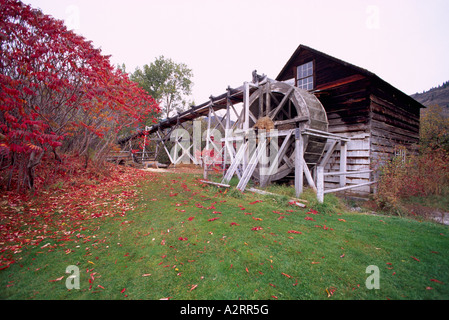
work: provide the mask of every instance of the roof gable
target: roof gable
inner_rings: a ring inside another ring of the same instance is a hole
[[[304,45],[300,44],[293,54],[284,66],[283,68],[275,79],[281,81],[289,69],[289,68],[293,67],[294,62],[303,52],[307,51],[314,55],[318,55],[324,58],[346,67],[350,68],[356,72],[369,77],[375,76],[375,74],[367,70],[354,65],[344,61],[336,58],[324,53]]]
[[[367,70],[334,57],[304,45],[300,44],[293,54],[275,79],[279,81],[283,81],[293,77],[292,74],[294,67],[296,67],[297,61],[303,56],[309,55],[314,57],[318,57],[326,60],[344,68],[349,72],[363,76],[371,80],[374,85],[383,87],[387,90],[393,92],[393,94],[400,95],[410,103],[421,108],[426,108],[424,106],[414,99],[388,83],[373,73]]]

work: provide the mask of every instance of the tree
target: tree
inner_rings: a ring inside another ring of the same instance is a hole
[[[17,0],[0,0],[0,101],[0,172],[3,176],[2,182],[10,189],[13,182],[17,182],[17,189],[28,187],[34,190],[34,168],[40,164],[45,153],[52,152],[56,160],[61,161],[57,151],[88,157],[93,154],[96,160],[101,160],[115,141],[116,136],[123,127],[138,124],[148,113],[159,110],[156,101],[135,83],[129,80],[127,75],[113,68],[107,56],[103,56],[100,50],[93,47],[91,43],[65,27],[63,21],[57,20]]]
[[[134,73],[129,78],[136,82],[147,92],[159,102],[161,109],[161,116],[168,117],[173,116],[175,112],[182,112],[188,105],[187,96],[191,94],[191,90],[193,83],[191,79],[193,76],[192,70],[188,68],[186,64],[182,63],[176,63],[171,59],[167,59],[163,56],[159,56],[149,66],[144,64],[143,69],[137,68]]]
[[[420,136],[420,142],[421,148],[425,150],[428,149],[433,150],[441,148],[447,152],[449,152],[449,118],[445,116],[443,111],[443,107],[436,105],[432,105],[427,108],[423,111],[421,115]]]

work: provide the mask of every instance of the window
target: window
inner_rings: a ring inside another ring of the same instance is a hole
[[[313,61],[304,64],[297,67],[297,86],[302,89],[308,90],[312,90],[314,86],[313,73]]]
[[[394,157],[398,159],[401,163],[405,163],[406,157],[406,152],[407,150],[405,146],[400,145],[396,145],[394,148]]]

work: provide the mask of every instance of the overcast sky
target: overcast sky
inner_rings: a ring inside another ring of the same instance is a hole
[[[230,0],[224,1],[202,0],[22,0],[26,3],[56,18],[65,20],[67,26],[92,41],[95,47],[102,49],[103,54],[112,55],[111,62],[115,65],[125,63],[128,73],[151,62],[160,55],[188,65],[194,72],[192,100],[197,104],[207,101],[210,95],[224,94],[228,85],[236,87],[251,79],[251,72],[256,69],[272,78],[276,77],[300,43],[335,57],[369,70],[407,94],[423,91],[449,80],[449,18],[449,1],[443,0],[337,0],[274,0]]]

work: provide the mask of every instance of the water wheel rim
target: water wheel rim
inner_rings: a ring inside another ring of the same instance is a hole
[[[259,117],[269,117],[273,123],[280,122],[290,119],[298,119],[298,122],[293,122],[292,126],[303,129],[310,128],[324,131],[328,131],[328,122],[326,112],[319,100],[312,94],[307,91],[298,88],[285,83],[273,81],[261,86],[253,92],[249,99],[250,121],[251,126],[255,126]],[[305,137],[304,146],[304,159],[312,166],[316,163],[323,154],[326,140],[312,137],[310,145],[308,137]],[[286,155],[287,158],[280,159],[278,169],[267,178],[271,181],[279,180],[290,174],[294,169],[294,149],[289,145],[290,150]],[[253,177],[260,181],[260,171],[258,167],[253,172]],[[308,120],[299,122],[300,118]],[[292,137],[290,144],[295,140]]]

